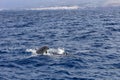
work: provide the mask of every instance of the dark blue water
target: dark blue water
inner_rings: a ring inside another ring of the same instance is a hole
[[[119,80],[120,78],[120,10],[117,8],[99,8],[101,9],[81,10],[62,10],[30,11],[1,11],[0,14],[0,80]],[[49,56],[41,55],[30,57],[31,53],[27,52],[26,53],[26,49],[31,49],[38,48],[45,45],[46,45],[52,48],[64,48],[68,53],[68,55],[56,56]]]

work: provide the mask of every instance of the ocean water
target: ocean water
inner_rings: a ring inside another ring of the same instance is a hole
[[[0,11],[0,80],[120,80],[120,12],[119,8],[95,8],[97,9],[69,10],[48,10],[34,11],[30,10],[26,11]],[[32,52],[25,51],[29,49],[33,50],[41,47],[43,46],[46,45],[50,47],[55,49],[60,48],[64,48],[65,52],[69,53],[66,55],[60,55],[58,56],[54,55],[48,56],[50,55],[42,55],[32,56]]]

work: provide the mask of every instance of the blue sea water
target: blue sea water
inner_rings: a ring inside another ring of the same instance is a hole
[[[120,12],[119,8],[95,8],[97,9],[69,10],[58,10],[24,11],[0,11],[0,80],[120,80]],[[52,55],[52,56],[45,55],[31,56],[32,53],[28,52],[26,52],[26,49],[33,49],[42,47],[42,46],[46,45],[50,47],[51,48],[64,48],[68,55],[56,56]]]

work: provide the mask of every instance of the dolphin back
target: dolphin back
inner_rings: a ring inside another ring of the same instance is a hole
[[[46,50],[50,49],[46,46],[44,46],[40,48],[35,52],[38,54],[42,54],[46,52],[48,51]]]

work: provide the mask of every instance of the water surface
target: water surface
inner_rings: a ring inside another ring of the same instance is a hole
[[[0,11],[0,67],[0,79],[3,80],[63,80],[61,79],[70,80],[119,80],[120,78],[120,10],[117,8],[106,9],[102,8],[101,9],[81,10],[56,10],[34,11]],[[62,56],[49,56],[41,55],[30,57],[32,53],[26,52],[26,49],[33,49],[38,48],[45,45],[46,45],[50,47],[51,48],[64,48],[69,54],[70,55]]]

